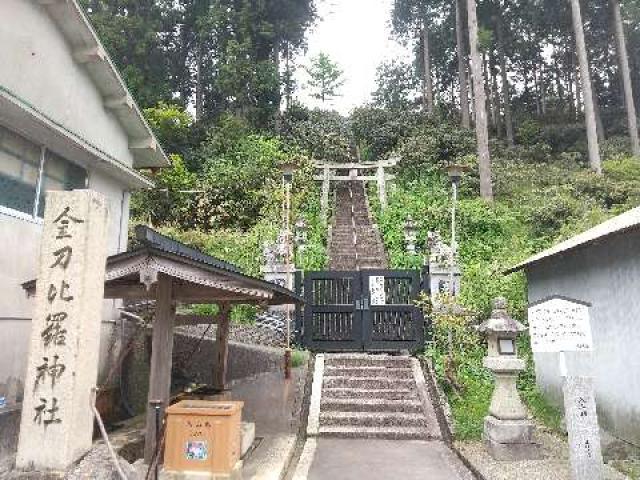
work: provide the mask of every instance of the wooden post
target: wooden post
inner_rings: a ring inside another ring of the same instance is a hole
[[[223,391],[226,389],[226,385],[228,365],[228,349],[230,326],[230,308],[228,304],[223,304],[220,308],[220,320],[217,326],[216,343],[216,367],[213,373],[213,386],[216,390]]]
[[[387,206],[386,180],[384,166],[380,163],[377,168],[377,183],[379,198],[382,209],[385,209]]]
[[[173,278],[161,273],[158,278],[156,305],[156,314],[153,324],[151,361],[146,424],[145,451],[145,463],[150,464],[156,448],[155,410],[150,407],[150,402],[156,400],[161,401],[160,418],[164,418],[164,412],[169,402],[170,396],[173,342],[173,333],[175,318],[175,303],[173,299]]]

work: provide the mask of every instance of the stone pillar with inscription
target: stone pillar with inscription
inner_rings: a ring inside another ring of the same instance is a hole
[[[48,192],[46,199],[46,206],[40,254],[35,307],[32,322],[29,354],[16,465],[16,470],[54,473],[63,471],[91,447],[94,421],[90,403],[98,372],[102,304],[103,298],[108,229],[107,201],[98,193],[86,189],[69,192]]]
[[[570,449],[570,456],[573,480],[603,480],[603,460],[593,383],[593,379],[589,377],[567,377],[563,387],[565,412]]]

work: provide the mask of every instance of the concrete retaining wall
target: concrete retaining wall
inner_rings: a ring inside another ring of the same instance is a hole
[[[210,339],[204,339],[198,347],[199,338],[176,334],[174,340],[173,369],[173,389],[178,389],[190,383],[205,384],[211,384],[214,370],[218,367],[215,358],[215,346],[216,342]],[[280,349],[256,345],[229,342],[228,371],[227,382],[229,382],[263,373],[280,371],[283,367],[284,350]],[[126,397],[133,410],[137,413],[142,413],[146,407],[147,401],[149,362],[148,342],[143,346],[144,341],[140,339],[128,364],[126,374]]]
[[[13,406],[0,409],[0,476],[4,471],[9,469],[13,457],[17,449],[20,423],[21,410],[19,406]]]

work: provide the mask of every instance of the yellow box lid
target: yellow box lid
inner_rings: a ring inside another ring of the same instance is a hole
[[[218,401],[196,400],[183,400],[167,408],[168,415],[175,414],[205,416],[230,416],[242,410],[244,402],[240,401]]]

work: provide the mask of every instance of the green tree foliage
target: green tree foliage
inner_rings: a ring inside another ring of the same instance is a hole
[[[348,119],[336,112],[316,109],[310,110],[295,104],[287,113],[284,119],[282,134],[288,143],[300,149],[309,157],[315,160],[324,160],[334,162],[348,162],[352,157],[351,131]]]
[[[166,32],[171,20],[171,2],[167,0],[81,0],[82,5],[86,8],[93,24],[127,84],[142,107],[148,107],[172,98],[172,90],[169,80],[171,59],[167,54],[162,32]]]
[[[311,59],[311,65],[304,67],[309,77],[308,86],[311,91],[311,96],[316,99],[321,100],[323,104],[328,100],[340,95],[338,90],[344,85],[343,71],[326,53],[321,53]]]
[[[412,65],[398,60],[393,60],[383,63],[378,67],[376,77],[377,88],[373,93],[373,103],[377,106],[389,109],[400,110],[408,108],[415,103],[419,83]]]
[[[304,47],[306,32],[316,18],[314,0],[272,0],[266,1],[226,0],[82,0],[91,20],[142,107],[151,107],[162,101],[178,101],[183,108],[192,105],[196,107],[198,119],[214,122],[226,113],[241,115],[257,127],[271,129],[272,119],[279,105],[282,85],[280,62],[285,51],[289,59]]]

